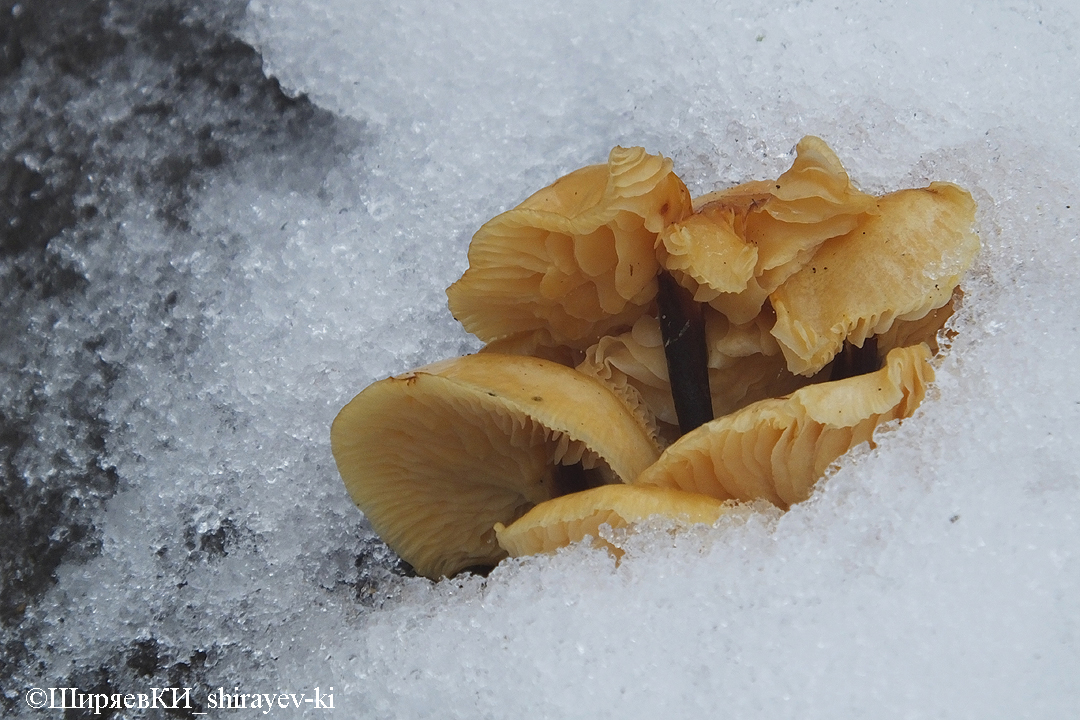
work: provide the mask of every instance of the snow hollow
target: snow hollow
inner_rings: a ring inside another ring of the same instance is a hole
[[[825,2],[383,3],[346,0],[253,0],[249,3],[157,3],[169,32],[145,47],[148,15],[131,3],[113,2],[92,22],[124,40],[87,72],[98,81],[62,91],[65,123],[85,130],[87,164],[112,179],[73,193],[73,220],[49,241],[46,252],[85,278],[84,290],[61,296],[8,293],[21,344],[4,349],[8,414],[28,418],[27,440],[8,462],[19,482],[81,497],[95,545],[56,564],[55,577],[7,627],[23,646],[4,694],[27,717],[25,689],[79,683],[125,693],[169,683],[193,685],[197,692],[333,692],[333,709],[288,710],[292,715],[388,718],[1022,718],[1068,717],[1080,703],[1080,386],[1080,221],[1080,11],[1069,2]],[[643,533],[617,569],[607,555],[584,548],[503,564],[490,575],[434,583],[404,575],[348,499],[329,451],[329,424],[343,404],[374,380],[480,347],[448,314],[444,289],[464,271],[469,238],[482,223],[570,170],[603,160],[617,143],[666,154],[695,195],[744,180],[774,177],[790,165],[795,143],[806,133],[826,139],[862,190],[880,193],[943,179],[973,192],[982,246],[932,392],[917,414],[846,456],[807,504],[677,536]],[[53,439],[77,433],[101,440],[72,440],[67,463],[107,468],[108,489],[93,493],[58,469]],[[12,88],[23,103],[58,70],[44,57],[28,56]],[[16,150],[9,123],[4,149],[32,172],[49,174],[42,150]],[[155,92],[172,105],[170,125],[141,109]],[[204,70],[225,56],[245,81]],[[71,397],[92,408],[92,421],[71,419]],[[177,72],[187,46],[202,71]],[[255,89],[279,82],[270,110]],[[5,281],[15,286],[15,260],[4,260]],[[187,167],[182,192],[168,169]]]

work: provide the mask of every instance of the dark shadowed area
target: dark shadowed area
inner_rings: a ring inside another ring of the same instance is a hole
[[[362,140],[355,124],[344,124],[301,97],[291,98],[263,74],[259,54],[231,34],[246,5],[242,0],[37,0],[19,3],[0,2],[0,208],[0,638],[0,701],[11,711],[22,701],[18,689],[29,676],[109,693],[155,684],[188,685],[201,683],[207,650],[154,637],[118,638],[89,665],[53,669],[30,648],[42,622],[62,622],[35,607],[54,583],[60,562],[79,562],[97,555],[102,543],[96,520],[122,483],[104,451],[116,424],[103,415],[113,385],[124,373],[122,345],[135,333],[154,326],[151,341],[162,362],[177,369],[199,341],[199,329],[211,307],[183,271],[164,262],[136,273],[142,306],[118,307],[113,283],[133,281],[130,271],[90,278],[75,257],[119,253],[121,218],[136,209],[168,228],[176,245],[222,254],[221,244],[190,229],[190,198],[209,178],[254,155],[284,159],[276,181],[287,185],[296,168],[317,167],[320,154],[345,150]],[[242,528],[227,517],[215,528],[201,531],[191,522],[181,542],[192,563],[223,555]],[[304,145],[310,135],[320,136],[319,149]],[[68,710],[66,717],[91,716],[80,710]],[[376,562],[365,554],[356,564]],[[246,241],[237,233],[228,243]]]

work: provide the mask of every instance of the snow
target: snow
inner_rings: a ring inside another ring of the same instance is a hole
[[[1067,717],[1080,703],[1080,380],[1072,369],[1080,347],[1080,192],[1079,11],[1068,2],[797,2],[735,5],[715,2],[386,4],[331,0],[253,0],[229,27],[261,54],[264,73],[316,108],[280,137],[256,130],[231,143],[228,162],[187,191],[181,225],[154,211],[162,202],[125,172],[112,192],[133,200],[108,206],[105,241],[85,242],[76,224],[48,247],[86,277],[90,291],[66,305],[43,301],[19,315],[49,347],[45,398],[77,382],[83,367],[66,358],[94,327],[104,337],[93,353],[119,373],[96,412],[116,486],[92,517],[100,551],[59,564],[55,586],[29,608],[30,652],[44,664],[16,675],[25,687],[75,682],[99,666],[129,667],[132,643],[153,641],[174,676],[159,667],[151,679],[252,692],[334,690],[334,714],[353,717],[743,717],[778,718]],[[829,141],[860,188],[877,193],[947,179],[974,193],[982,246],[931,395],[916,415],[848,455],[804,505],[673,537],[662,529],[637,535],[621,565],[586,547],[502,564],[488,577],[432,582],[402,575],[346,495],[329,452],[329,424],[344,403],[375,379],[480,347],[449,315],[443,290],[465,270],[468,240],[480,224],[571,169],[603,160],[613,144],[638,145],[669,156],[694,193],[782,172],[805,133]],[[80,95],[87,128],[129,117],[132,101],[107,90]],[[177,110],[194,127],[205,117],[217,132],[245,106],[220,100]],[[14,461],[27,483],[56,481],[40,439]],[[161,65],[142,56],[112,87],[150,87]],[[157,151],[125,138],[113,152],[131,169]],[[56,409],[33,427],[42,436],[72,427]],[[110,683],[128,688],[150,680],[116,669]]]

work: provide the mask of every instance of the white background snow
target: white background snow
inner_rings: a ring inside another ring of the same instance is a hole
[[[127,349],[125,387],[110,399],[109,453],[123,488],[108,504],[103,553],[85,564],[65,564],[47,603],[63,611],[41,643],[59,662],[92,659],[98,639],[146,630],[162,637],[207,639],[212,682],[248,693],[334,687],[335,717],[530,718],[1067,718],[1080,708],[1080,325],[1080,9],[1071,2],[499,2],[383,3],[348,0],[253,0],[242,32],[286,90],[356,123],[370,142],[350,154],[330,154],[324,177],[276,178],[258,156],[198,191],[193,228],[206,236],[251,238],[237,252],[169,247],[169,229],[134,209],[121,231],[132,240],[119,262],[133,277],[165,257],[203,289],[201,342],[182,366],[151,362],[152,330]],[[984,249],[964,286],[967,293],[932,395],[915,416],[847,457],[809,501],[788,513],[678,536],[643,534],[617,569],[606,555],[582,549],[503,565],[488,577],[434,583],[352,564],[374,544],[338,478],[329,449],[329,425],[340,407],[373,380],[478,347],[446,310],[444,289],[465,270],[468,240],[480,224],[570,170],[603,160],[613,145],[640,145],[669,156],[695,195],[743,180],[774,177],[790,165],[794,145],[805,133],[824,137],[864,191],[883,192],[945,179],[969,188],[979,204],[978,226]],[[178,588],[157,549],[182,534],[181,510],[212,531],[226,522],[242,529],[226,557],[189,570]],[[91,277],[116,259],[77,257]],[[373,602],[357,601],[357,583],[370,585]]]

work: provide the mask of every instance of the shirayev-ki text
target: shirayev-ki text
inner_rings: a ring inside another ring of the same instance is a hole
[[[27,705],[33,709],[76,710],[89,711],[96,715],[121,709],[143,709],[188,710],[195,715],[203,715],[215,710],[254,709],[266,714],[276,710],[301,709],[334,709],[333,686],[325,693],[319,686],[308,692],[276,692],[272,693],[242,692],[238,686],[228,693],[223,686],[211,691],[200,702],[192,687],[147,688],[147,692],[117,693],[85,692],[76,687],[56,687],[42,688],[34,687],[26,691],[24,698]]]

